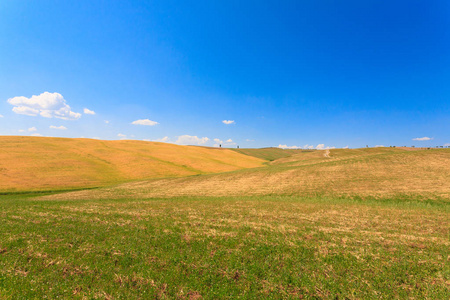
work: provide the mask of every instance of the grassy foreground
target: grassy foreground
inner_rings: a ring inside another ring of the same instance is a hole
[[[354,199],[321,197],[305,198],[298,196],[207,197],[197,198],[89,200],[35,200],[28,195],[0,196],[0,299],[31,299],[54,298],[97,299],[158,299],[277,298],[376,299],[409,298],[448,299],[450,283],[449,201],[436,199],[431,201],[418,198]]]

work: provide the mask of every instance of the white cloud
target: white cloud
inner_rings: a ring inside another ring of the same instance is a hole
[[[303,149],[314,149],[314,146],[313,145],[309,145],[307,144],[303,146]]]
[[[343,147],[343,149],[349,149],[349,148],[348,144],[347,146]]]
[[[38,133],[35,133],[31,134],[31,136],[41,136],[43,135]]]
[[[284,145],[280,145],[282,144],[278,145],[278,148],[285,149],[300,149],[303,147],[297,146],[287,146],[286,144]]]
[[[414,138],[411,140],[416,141],[427,141],[435,139],[433,138],[427,137],[424,137],[420,138]]]
[[[139,120],[134,121],[130,124],[137,125],[153,126],[159,124],[158,122],[147,119],[141,119]]]
[[[84,114],[96,115],[95,114],[95,112],[91,110],[87,109],[89,108],[84,108],[83,110]]]
[[[447,143],[442,146],[449,147],[450,145],[450,143]]]
[[[256,140],[250,139],[246,139],[247,142],[254,142]]]
[[[120,132],[117,136],[122,138],[126,137],[126,135],[121,133]]]
[[[228,145],[236,145],[235,141],[234,143],[233,140],[231,138],[227,140],[226,140],[225,144]]]
[[[221,145],[228,145],[228,146],[232,145],[236,145],[236,143],[231,139],[229,139],[224,142],[224,141],[217,138],[214,139],[215,144],[212,146],[217,147],[219,147]]]
[[[7,100],[8,103],[14,106],[12,110],[18,114],[22,114],[31,116],[35,116],[39,115],[43,117],[50,118],[54,118],[52,117],[68,120],[75,120],[80,118],[82,114],[73,112],[70,107],[66,102],[62,95],[58,93],[53,93],[45,92],[39,95],[34,95],[29,98],[23,96],[15,97],[11,98]]]
[[[159,139],[154,140],[156,141],[154,142],[167,142],[171,139],[167,136],[164,137]]]
[[[52,129],[63,130],[67,130],[67,128],[66,127],[61,125],[62,126],[54,126],[52,125],[48,128]]]
[[[28,128],[29,133],[30,132],[34,132],[37,131],[37,128],[35,127],[30,127],[32,128]]]
[[[184,135],[180,136],[178,136],[178,138],[176,142],[177,144],[192,145],[200,145],[205,144],[208,140],[209,142],[209,138],[205,137],[200,138],[196,136]]]
[[[327,146],[326,148],[324,144],[319,144],[315,147],[317,150],[333,149],[337,148],[333,146]],[[310,149],[313,149],[314,147],[312,146],[307,147]]]
[[[0,114],[0,118],[3,118],[4,116]]]
[[[18,107],[14,107],[13,110],[15,113],[20,114],[32,116],[36,116],[38,115],[40,111],[38,109],[34,109],[29,107],[23,106],[16,106]]]
[[[27,130],[19,129],[21,130],[17,130],[20,132],[25,132]]]
[[[104,120],[105,123],[108,124],[110,123],[108,120]]]
[[[224,120],[221,122],[227,125],[234,124],[235,124],[235,121],[233,120]]]

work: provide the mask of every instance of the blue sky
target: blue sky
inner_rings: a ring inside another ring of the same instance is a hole
[[[211,145],[219,143],[229,147],[260,147],[284,145],[302,147],[359,147],[382,145],[432,146],[450,144],[450,1],[160,1],[0,1],[0,135],[33,135],[111,139],[161,140],[173,143]]]

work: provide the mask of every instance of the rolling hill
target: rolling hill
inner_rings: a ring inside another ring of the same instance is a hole
[[[440,149],[364,148],[362,149],[335,149],[327,151],[298,151],[294,154],[271,161],[263,167],[190,177],[155,179],[122,184],[114,187],[88,191],[82,191],[52,196],[56,198],[77,198],[81,199],[102,198],[119,198],[134,197],[139,198],[185,196],[231,196],[254,195],[290,195],[313,196],[321,195],[338,196],[361,196],[388,197],[402,195],[417,195],[427,197],[439,197],[450,198],[450,149]],[[262,156],[256,150],[255,155]],[[275,153],[265,155],[276,155],[278,148]]]
[[[130,140],[110,141],[86,139],[10,136],[1,136],[0,141],[0,192],[47,190],[83,188],[104,186],[136,180],[170,177],[178,177],[210,173],[231,171],[262,166],[264,160],[232,151],[228,149],[220,149],[190,146],[184,146],[162,143]]]

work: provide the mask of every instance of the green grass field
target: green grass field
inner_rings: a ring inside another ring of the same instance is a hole
[[[223,159],[217,163],[213,157],[224,154],[231,163],[236,157],[241,167],[224,170],[217,174],[202,174],[173,178],[155,178],[119,184],[114,186],[61,193],[20,189],[20,193],[7,190],[0,197],[0,299],[227,299],[450,299],[450,149],[421,150],[384,148],[354,149],[336,149],[329,152],[268,149],[239,149],[240,153],[230,151],[192,147],[183,152],[188,163],[214,172],[214,164],[224,166]],[[133,157],[137,155],[132,143],[114,145],[113,153],[132,149]],[[152,153],[170,159],[182,167],[184,157]],[[206,165],[195,160],[203,151],[209,156]],[[177,147],[156,145],[175,152]],[[257,168],[243,167],[246,163],[257,164]],[[148,145],[137,143],[139,147],[149,150]],[[87,156],[86,150],[80,158],[84,161]],[[113,161],[120,162],[120,154]]]
[[[1,218],[0,253],[0,299],[76,298],[81,299],[175,299],[260,298],[353,299],[379,299],[408,298],[448,299],[450,276],[449,261],[449,203],[445,201],[417,199],[385,199],[305,198],[292,196],[228,197],[202,197],[138,200],[134,199],[48,201],[32,199],[27,196],[2,196],[0,203]]]

